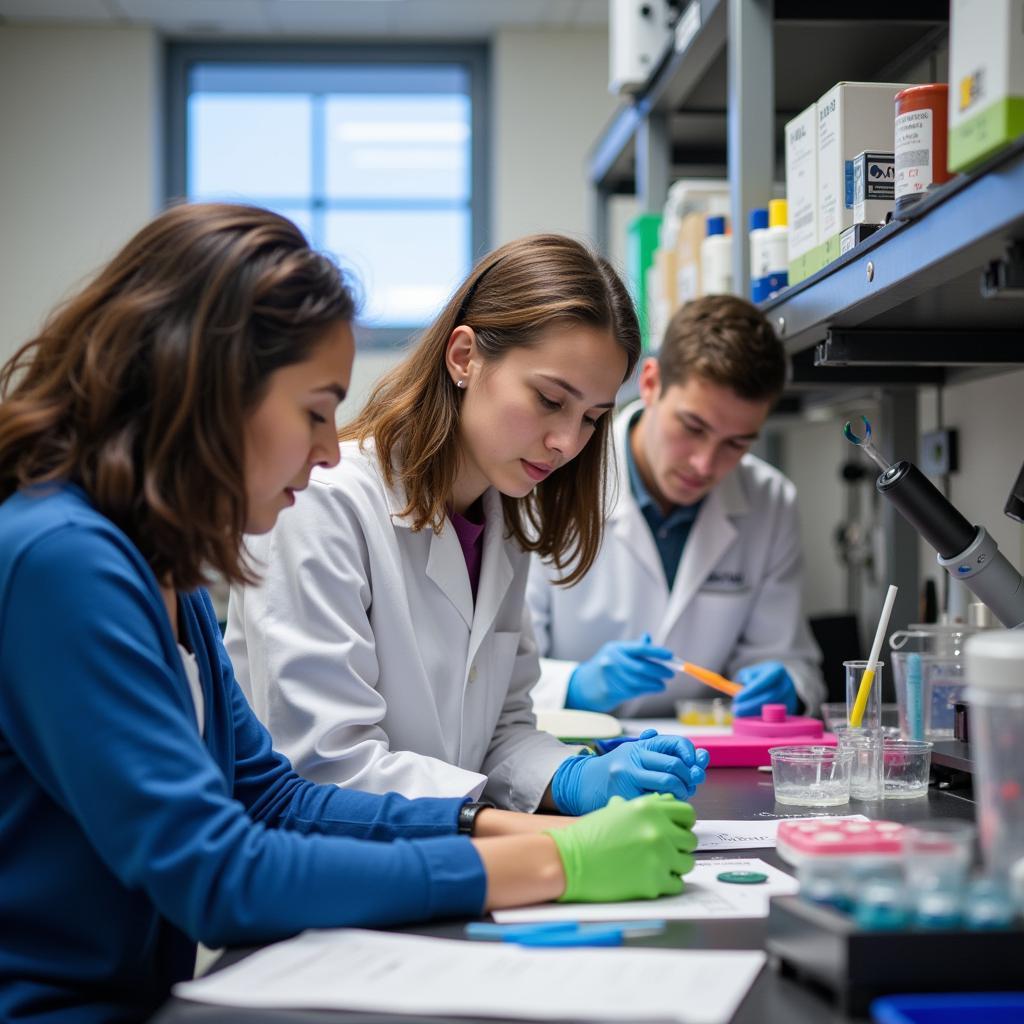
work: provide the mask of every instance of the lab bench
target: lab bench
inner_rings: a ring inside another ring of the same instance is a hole
[[[841,1014],[825,996],[778,974],[769,962],[762,971],[733,1019],[733,1024],[834,1024],[855,1019]],[[693,801],[699,817],[706,820],[752,820],[800,815],[800,808],[775,805],[771,775],[752,768],[723,768],[712,770]],[[153,1024],[224,1024],[241,1021],[263,1024],[272,1021],[284,1024],[323,1024],[332,1020],[349,1024],[428,1024],[441,1018],[328,1011],[247,1010],[207,1006],[171,999],[153,1019]],[[629,940],[629,945],[684,949],[763,949],[767,932],[767,919],[670,921],[661,935]],[[863,813],[870,817],[909,822],[940,818],[974,819],[974,804],[963,796],[931,787],[927,799],[865,803],[853,801],[846,807],[833,808],[835,814]],[[787,871],[793,870],[771,848],[701,854],[697,857],[717,858],[739,856],[756,857]],[[408,932],[454,939],[463,938],[464,922],[446,922],[403,929]],[[235,962],[254,950],[229,951],[218,962],[218,967]]]

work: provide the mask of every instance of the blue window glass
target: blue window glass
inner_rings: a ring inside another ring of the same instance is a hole
[[[472,93],[469,69],[458,63],[355,64],[195,61],[187,69],[185,183],[189,199],[245,201],[268,207],[292,219],[316,247],[328,251],[357,276],[365,299],[362,319],[371,330],[418,328],[428,323],[472,265],[474,229]]]

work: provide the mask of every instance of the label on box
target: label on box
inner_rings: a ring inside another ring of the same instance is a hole
[[[859,204],[870,200],[893,201],[895,197],[895,176],[894,157],[892,153],[870,153],[866,152],[859,155],[854,162],[854,203]]]
[[[931,110],[923,109],[900,114],[895,118],[895,195],[897,199],[924,192],[933,180],[932,155],[933,127]]]

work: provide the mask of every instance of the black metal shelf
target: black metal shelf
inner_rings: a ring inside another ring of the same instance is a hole
[[[965,375],[985,375],[1024,363],[1024,288],[983,289],[984,275],[993,263],[1019,272],[1022,260],[1014,245],[1024,240],[1024,140],[1020,140],[974,173],[953,180],[911,209],[908,219],[889,224],[832,264],[762,306],[794,359],[799,378],[827,384],[832,373],[837,384],[853,369],[881,377],[899,370],[918,383],[935,383]]]
[[[870,0],[854,5],[833,5],[795,0],[775,0],[773,21],[774,83],[777,140],[785,123],[840,80],[884,80],[940,40],[948,24],[948,4],[943,0],[919,0],[895,4]],[[702,166],[716,173],[726,165],[726,112],[728,100],[726,57],[728,0],[700,0],[700,27],[682,50],[670,49],[660,61],[643,90],[615,113],[590,152],[587,171],[592,184],[606,193],[632,192],[636,185],[636,140],[643,121],[652,114],[668,114],[673,177]]]

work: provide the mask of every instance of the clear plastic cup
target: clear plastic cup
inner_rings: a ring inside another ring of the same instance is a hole
[[[769,748],[772,767],[775,799],[779,804],[821,807],[847,804],[850,797],[850,754],[835,747],[812,745],[794,745]]]
[[[928,793],[932,742],[883,737],[883,798],[888,799],[904,799],[926,797]]]
[[[840,728],[835,731],[838,749],[845,751],[850,755],[850,796],[854,799],[869,801],[881,799],[883,794],[883,750],[884,736],[881,728],[867,729]]]
[[[907,881],[910,888],[916,891],[939,890],[958,892],[964,888],[969,870],[974,858],[975,826],[971,822],[955,819],[941,819],[906,827],[903,834],[903,847]]]
[[[966,695],[970,706],[971,752],[975,762],[974,787],[980,841],[987,868],[993,877],[1008,883],[1020,910],[1024,910],[1024,629],[1005,631],[991,630],[970,638],[966,644],[966,663],[970,685]]]

